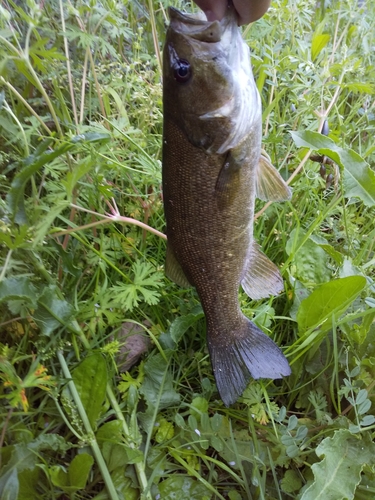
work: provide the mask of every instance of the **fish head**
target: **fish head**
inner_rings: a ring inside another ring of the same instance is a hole
[[[169,9],[170,17],[163,57],[164,116],[174,120],[193,145],[201,148],[209,154],[216,153],[222,154],[239,144],[250,131],[255,121],[260,119],[261,111],[260,100],[251,71],[249,47],[244,43],[238,27],[236,15],[233,7],[228,7],[227,15],[220,21],[207,21],[179,11],[173,8]]]

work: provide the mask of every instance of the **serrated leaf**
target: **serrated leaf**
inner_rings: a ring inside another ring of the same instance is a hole
[[[316,150],[322,155],[328,156],[344,170],[343,182],[346,197],[357,197],[361,199],[365,205],[371,207],[375,205],[375,174],[371,169],[366,161],[352,149],[344,149],[336,145],[336,143],[329,138],[321,134],[309,130],[304,132],[290,132],[297,147],[306,147],[310,149]]]
[[[356,487],[361,480],[361,472],[365,464],[372,466],[375,464],[375,444],[370,441],[372,440],[364,435],[362,439],[352,435],[347,429],[340,429],[334,433],[333,437],[326,438],[319,445],[316,450],[318,457],[325,456],[320,462],[312,466],[312,470],[314,474],[314,481],[312,485],[306,489],[300,500],[353,500]]]
[[[311,328],[320,326],[322,331],[326,331],[332,328],[332,317],[339,318],[365,287],[367,282],[365,278],[361,276],[351,276],[346,278],[342,278],[323,284],[312,292],[307,298],[302,301],[297,314],[297,320],[300,334]]]
[[[375,94],[375,86],[372,84],[364,82],[349,82],[344,85],[344,88],[346,88],[351,91],[355,93],[363,93],[373,95]]]
[[[73,317],[75,311],[72,305],[66,301],[59,298],[56,293],[54,286],[50,287],[46,287],[43,291],[42,295],[38,298],[38,308],[34,314],[34,319],[43,334],[48,336],[56,329],[69,324]]]
[[[155,268],[150,263],[137,260],[134,263],[132,267],[133,275],[132,283],[126,284],[120,282],[109,289],[109,293],[114,296],[113,303],[118,304],[126,310],[133,310],[142,300],[149,305],[156,305],[159,301],[160,293],[156,290],[162,285],[161,281],[163,277],[162,273],[155,271]]]
[[[311,55],[312,61],[314,61],[320,53],[325,46],[326,46],[330,39],[330,35],[328,34],[314,34],[313,39],[312,37]]]

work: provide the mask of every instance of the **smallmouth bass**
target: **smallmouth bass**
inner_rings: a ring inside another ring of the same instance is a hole
[[[258,299],[279,293],[283,288],[283,281],[277,268],[259,249],[253,238],[253,222],[255,197],[277,201],[289,199],[291,192],[278,172],[261,152],[261,106],[260,99],[252,74],[249,49],[243,40],[238,26],[234,9],[229,5],[227,13],[222,21],[209,22],[170,8],[170,21],[163,53],[163,194],[168,238],[165,271],[168,277],[181,286],[194,286],[200,298],[206,319],[207,342],[216,383],[221,398],[226,406],[234,403],[244,390],[250,378],[279,378],[291,374],[289,364],[277,345],[243,314],[239,306],[238,293],[240,284],[251,298]]]

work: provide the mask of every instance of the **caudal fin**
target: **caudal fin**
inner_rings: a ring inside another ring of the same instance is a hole
[[[209,350],[216,383],[221,398],[226,406],[233,404],[243,392],[247,385],[250,378],[258,379],[262,378],[277,379],[291,374],[291,370],[287,360],[277,345],[253,323],[244,317],[243,325],[239,331],[230,332],[226,335],[220,336],[207,332],[207,337]]]

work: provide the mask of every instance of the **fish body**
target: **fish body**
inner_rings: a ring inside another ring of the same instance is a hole
[[[235,402],[246,386],[250,378],[279,378],[290,373],[288,362],[276,344],[243,314],[239,306],[238,291],[241,283],[247,295],[257,299],[281,292],[283,284],[279,271],[258,248],[253,239],[253,222],[255,197],[282,200],[290,197],[290,191],[278,173],[261,153],[261,103],[251,70],[249,49],[242,39],[233,9],[229,6],[227,16],[221,21],[208,22],[170,8],[170,24],[163,53],[163,101],[164,115],[163,138],[163,195],[168,237],[166,265],[166,275],[182,286],[194,286],[200,298],[206,319],[208,346],[218,391],[223,401],[227,406]]]

